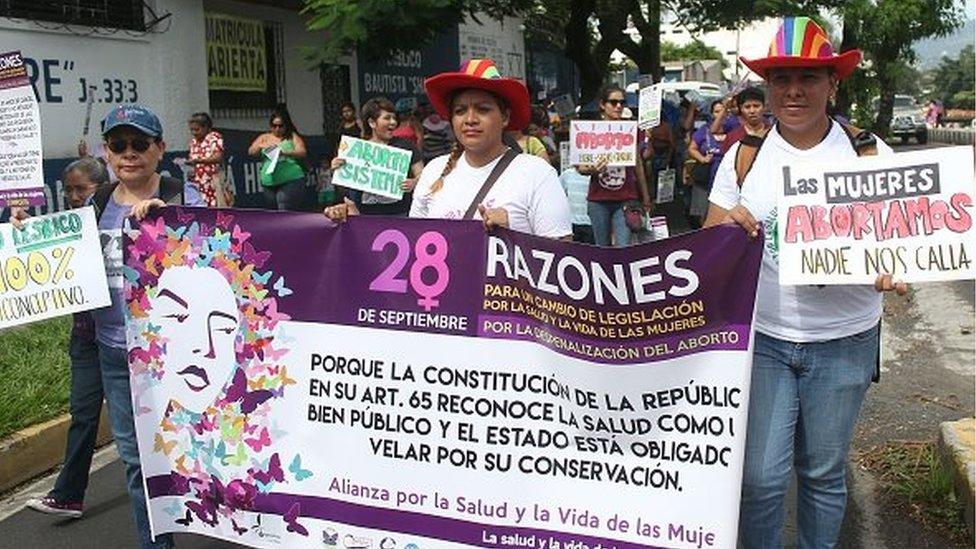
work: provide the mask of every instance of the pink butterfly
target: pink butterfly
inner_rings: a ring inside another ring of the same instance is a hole
[[[159,236],[166,234],[166,230],[165,223],[161,216],[152,221],[145,220],[140,225],[141,232],[147,235],[151,240],[155,240],[159,238]]]
[[[257,438],[246,438],[245,443],[252,448],[255,452],[259,452],[263,447],[271,445],[271,440],[267,428],[263,428]]]
[[[237,241],[240,244],[249,239],[252,233],[242,230],[238,224],[233,227],[232,235],[233,239]]]

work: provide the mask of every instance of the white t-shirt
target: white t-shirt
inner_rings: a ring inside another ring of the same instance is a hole
[[[516,231],[552,238],[561,238],[572,234],[570,207],[554,168],[539,157],[527,154],[519,154],[509,165],[489,191],[481,204],[491,208],[503,208],[508,212],[509,228]],[[426,165],[415,188],[410,217],[419,218],[461,219],[494,167],[501,157],[484,166],[477,168],[470,166],[462,154],[438,191],[431,194],[431,186],[440,177],[450,155],[439,156]],[[473,218],[480,219],[477,210]]]
[[[840,124],[834,122],[825,140],[807,150],[797,149],[784,140],[775,125],[769,132],[740,190],[736,182],[735,159],[740,143],[733,145],[725,155],[717,171],[710,197],[711,202],[728,211],[740,203],[764,226],[766,241],[759,281],[755,327],[758,332],[788,341],[803,342],[824,341],[849,336],[869,329],[877,323],[881,315],[882,296],[870,285],[786,286],[779,285],[778,246],[776,240],[776,218],[777,186],[782,179],[782,167],[796,161],[819,161],[827,163],[858,156]],[[878,155],[891,154],[892,149],[878,139]]]

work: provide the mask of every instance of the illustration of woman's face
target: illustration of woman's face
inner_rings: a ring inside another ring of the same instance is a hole
[[[163,358],[164,374],[161,380],[163,395],[180,395],[176,400],[185,408],[193,412],[201,412],[216,401],[232,374],[236,365],[235,347],[234,343],[239,323],[239,314],[233,292],[224,277],[215,269],[179,266],[166,269],[159,279],[156,296],[152,301],[149,316],[150,323],[161,327],[159,335],[166,340]]]

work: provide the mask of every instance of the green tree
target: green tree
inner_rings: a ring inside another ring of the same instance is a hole
[[[399,49],[419,47],[430,42],[445,30],[456,26],[467,18],[477,20],[480,13],[501,19],[506,16],[520,14],[535,6],[536,0],[304,0],[303,12],[308,18],[305,24],[309,30],[327,32],[326,38],[319,47],[305,50],[306,56],[313,62],[334,62],[340,57],[355,50],[369,58],[382,58]]]
[[[720,51],[712,47],[705,44],[699,40],[694,40],[686,45],[680,46],[667,41],[661,42],[661,62],[704,60],[718,60],[722,61],[724,67],[727,63]]]
[[[880,97],[877,112],[873,120],[872,130],[881,135],[887,135],[892,116],[895,94],[898,90],[898,84],[905,76],[904,65],[913,62],[915,58],[911,45],[922,38],[947,35],[961,24],[961,11],[955,0],[847,0],[839,10],[844,22],[841,51],[857,47],[863,50],[870,67],[863,74],[846,80],[842,84],[838,100],[839,106],[843,109],[855,102],[862,108],[872,101],[868,94],[876,90]]]
[[[971,110],[976,109],[976,66],[976,55],[974,55],[974,46],[971,44],[964,47],[960,52],[957,58],[943,57],[935,71],[934,83],[938,86],[932,91],[930,98],[943,100],[947,107]]]

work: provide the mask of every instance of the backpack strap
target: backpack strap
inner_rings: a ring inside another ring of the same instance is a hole
[[[91,203],[94,207],[96,221],[100,220],[100,218],[105,209],[112,194],[119,184],[117,181],[102,185],[98,188],[92,197]]]
[[[878,151],[877,146],[877,138],[870,132],[844,122],[840,122],[841,125],[849,139],[852,146],[859,157],[864,156],[876,156]]]
[[[740,140],[735,159],[735,167],[737,186],[741,188],[757,156],[759,151],[765,140],[765,136],[759,137],[748,134]]]

